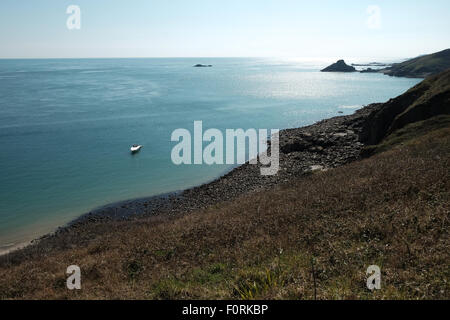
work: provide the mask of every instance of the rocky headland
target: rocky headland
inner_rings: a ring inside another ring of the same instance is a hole
[[[376,62],[373,62],[365,64],[355,64],[347,65],[344,60],[340,60],[333,64],[321,70],[323,72],[354,72],[358,71],[355,67],[367,67],[364,69],[359,71],[361,73],[382,73],[389,76],[413,78],[426,78],[430,76],[438,74],[450,68],[450,48],[436,53],[420,56],[400,63],[388,64]]]
[[[425,78],[432,75],[435,75],[441,72],[450,68],[450,49],[448,49],[435,53],[421,56],[399,63],[394,64],[390,66],[379,71],[390,76],[402,77],[419,78]]]

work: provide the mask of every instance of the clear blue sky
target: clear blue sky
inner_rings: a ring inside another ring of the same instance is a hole
[[[90,57],[215,57],[240,56],[251,57],[379,57],[400,58],[438,51],[450,47],[450,0],[340,0],[302,1],[298,0],[96,0],[0,0],[0,58]],[[69,16],[66,12],[67,7],[72,4],[81,7],[81,30],[67,30],[66,21]],[[377,28],[371,28],[367,23],[369,16],[366,9],[371,5],[376,5],[381,9],[380,22]]]

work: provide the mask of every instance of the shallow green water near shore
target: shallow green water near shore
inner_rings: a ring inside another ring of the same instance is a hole
[[[365,104],[385,101],[402,93],[421,80],[388,77],[380,74],[361,74],[321,73],[317,71],[329,62],[282,61],[271,59],[138,59],[0,60],[0,251],[40,236],[98,206],[126,199],[148,196],[178,190],[208,181],[228,170],[230,165],[208,166],[204,165],[178,166],[172,164],[170,156],[173,144],[170,140],[171,132],[177,128],[193,129],[193,120],[202,120],[204,128],[232,129],[237,128],[283,128],[303,126],[325,118],[338,115],[338,111],[348,114]],[[144,144],[144,149],[134,157],[130,155],[129,148],[132,143]],[[195,63],[213,64],[213,68],[192,68]]]

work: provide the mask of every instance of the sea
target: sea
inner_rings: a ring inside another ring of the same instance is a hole
[[[323,73],[318,70],[335,61],[310,59],[240,58],[145,58],[139,59],[72,59],[0,60],[0,254],[50,232],[89,211],[113,202],[151,196],[184,189],[210,181],[229,171],[233,165],[175,165],[171,159],[171,151],[176,143],[170,140],[173,130],[183,128],[193,132],[193,121],[202,121],[203,129],[281,129],[308,125],[320,120],[342,114],[350,114],[367,104],[385,101],[403,93],[422,79],[395,78],[376,73]],[[144,146],[139,153],[132,155],[129,150],[132,144],[140,144]],[[211,64],[209,68],[193,68],[196,63]]]

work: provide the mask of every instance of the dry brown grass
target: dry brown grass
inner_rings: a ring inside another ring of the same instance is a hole
[[[220,204],[206,210],[174,218],[159,217],[135,222],[114,222],[93,224],[80,231],[84,240],[73,244],[72,248],[50,250],[19,262],[3,263],[0,267],[0,298],[105,299],[128,298],[132,299],[241,298],[314,299],[314,288],[311,270],[314,265],[318,299],[374,299],[383,298],[404,299],[449,299],[449,206],[450,128],[441,128],[367,159],[325,172],[315,173],[268,192],[244,196],[235,201]],[[65,288],[65,269],[73,263],[82,268],[82,290],[70,291]],[[366,268],[371,264],[380,265],[382,273],[382,290],[370,292],[365,286]]]

